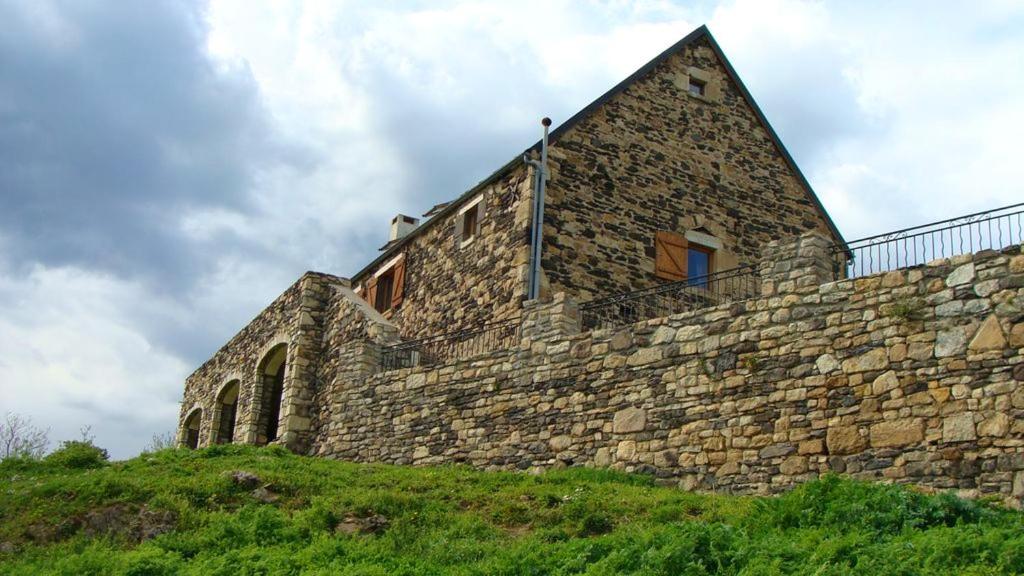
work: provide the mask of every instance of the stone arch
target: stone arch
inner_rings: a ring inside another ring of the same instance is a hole
[[[277,343],[267,350],[258,364],[256,378],[256,412],[255,422],[256,426],[256,444],[261,445],[269,443],[278,439],[282,431],[280,425],[286,376],[288,367],[288,343]]]
[[[183,420],[182,433],[180,440],[181,445],[190,449],[195,449],[199,447],[200,429],[202,422],[202,409],[198,407],[194,407]]]
[[[211,414],[211,428],[210,439],[212,444],[223,444],[232,443],[236,437],[235,430],[237,422],[237,415],[241,382],[239,378],[233,377],[223,384],[217,393]]]

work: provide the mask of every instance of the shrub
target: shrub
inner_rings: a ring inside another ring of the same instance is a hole
[[[57,450],[45,457],[45,462],[61,467],[73,469],[79,469],[98,468],[106,465],[109,460],[109,455],[107,451],[97,446],[90,440],[64,441]]]
[[[758,513],[754,515],[765,525],[773,524],[784,527],[819,527],[843,525],[882,534],[896,534],[905,529],[919,529],[979,522],[991,515],[991,510],[976,502],[961,499],[950,493],[933,496],[926,495],[898,485],[889,485],[845,480],[835,475],[827,475],[817,481],[809,482],[778,498],[758,501]]]

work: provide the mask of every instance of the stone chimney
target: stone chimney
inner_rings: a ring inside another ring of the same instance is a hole
[[[392,218],[390,230],[389,242],[393,242],[402,238],[417,228],[419,224],[420,219],[400,214]]]

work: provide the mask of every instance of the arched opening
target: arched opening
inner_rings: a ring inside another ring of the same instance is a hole
[[[234,436],[234,430],[236,422],[237,407],[239,390],[239,382],[235,380],[226,385],[218,396],[215,407],[217,419],[217,428],[216,432],[215,443],[220,444],[232,443]]]
[[[275,441],[279,436],[278,423],[280,417],[286,369],[287,346],[282,344],[272,349],[265,357],[258,372],[262,383],[260,402],[260,414],[257,422],[258,426],[257,439],[257,444],[264,444]]]
[[[184,446],[190,449],[194,449],[198,448],[199,442],[199,436],[202,412],[201,409],[194,409],[187,417],[184,423],[183,430],[183,442]]]

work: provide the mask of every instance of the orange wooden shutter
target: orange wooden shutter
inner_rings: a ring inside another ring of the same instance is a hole
[[[366,294],[365,299],[369,304],[370,306],[375,308],[376,292],[377,282],[377,278],[374,276],[368,279],[366,283]]]
[[[687,279],[687,241],[684,236],[672,232],[658,231],[655,238],[655,273],[658,278],[676,281]]]
[[[404,296],[405,272],[405,258],[403,255],[395,265],[393,271],[392,296],[391,301],[392,307],[396,307],[401,304]]]

